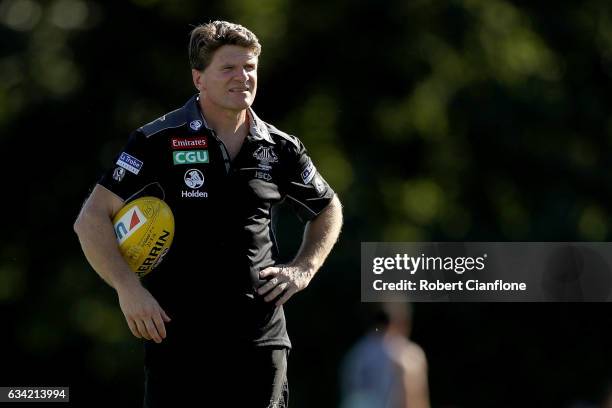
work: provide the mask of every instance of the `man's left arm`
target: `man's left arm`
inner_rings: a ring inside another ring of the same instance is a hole
[[[260,272],[260,278],[269,278],[269,281],[258,289],[258,295],[265,295],[265,301],[270,302],[276,300],[277,307],[283,304],[296,293],[306,288],[331,251],[339,236],[343,220],[341,204],[336,194],[327,206],[327,207],[313,219],[306,224],[303,240],[300,248],[294,260],[288,264],[266,268]]]

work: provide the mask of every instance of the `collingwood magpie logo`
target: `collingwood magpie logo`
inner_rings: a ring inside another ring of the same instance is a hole
[[[126,170],[124,168],[120,167],[116,167],[113,173],[113,179],[118,182],[121,182],[125,175]]]
[[[272,168],[270,163],[278,162],[278,158],[272,147],[259,146],[253,154],[253,157],[260,161],[259,165],[260,169],[269,170]]]

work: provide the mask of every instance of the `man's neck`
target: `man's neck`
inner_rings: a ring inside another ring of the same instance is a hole
[[[249,129],[249,120],[247,110],[235,111],[220,109],[215,105],[208,103],[204,98],[200,98],[199,104],[207,124],[211,129],[215,131],[218,136],[223,139],[236,137],[242,139],[247,136]]]

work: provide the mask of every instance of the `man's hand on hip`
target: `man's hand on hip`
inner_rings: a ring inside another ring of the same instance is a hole
[[[166,331],[164,322],[169,322],[171,320],[148,290],[138,283],[126,287],[122,287],[117,290],[120,306],[130,329],[134,336],[149,340],[153,340],[157,343],[161,343],[162,339],[166,339]]]
[[[265,295],[264,300],[270,302],[277,299],[275,304],[277,307],[285,303],[291,296],[307,287],[314,274],[307,269],[299,266],[285,265],[280,265],[266,268],[259,272],[260,279],[269,278],[269,281],[256,290],[259,295]]]

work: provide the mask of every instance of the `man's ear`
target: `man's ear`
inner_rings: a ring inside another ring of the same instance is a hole
[[[204,81],[204,73],[203,71],[199,71],[195,69],[192,69],[192,77],[193,83],[196,89],[201,92],[205,90]]]

